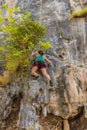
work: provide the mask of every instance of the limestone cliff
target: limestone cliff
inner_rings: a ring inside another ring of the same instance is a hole
[[[52,47],[47,53],[47,55],[52,62],[52,66],[48,67],[48,70],[47,70],[51,77],[54,85],[52,90],[48,90],[48,85],[45,78],[41,75],[37,80],[32,79],[34,78],[29,79],[27,74],[23,79],[19,77],[14,76],[13,81],[4,88],[0,88],[0,130],[87,130],[87,121],[86,117],[87,111],[84,111],[86,107],[87,97],[87,44],[87,21],[86,17],[74,18],[70,20],[70,16],[74,10],[75,11],[81,10],[82,8],[87,7],[87,0],[0,0],[0,9],[3,3],[8,3],[9,7],[13,6],[15,7],[20,6],[21,10],[21,14],[29,10],[32,16],[43,24],[47,27],[47,32],[45,38],[51,41]]]

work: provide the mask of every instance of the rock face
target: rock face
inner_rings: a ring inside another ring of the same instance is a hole
[[[52,62],[52,66],[48,67],[48,72],[50,75],[54,84],[53,89],[50,90],[48,89],[49,85],[44,77],[42,76],[36,80],[32,79],[28,79],[28,75],[22,79],[15,76],[13,82],[6,86],[6,88],[0,88],[0,130],[30,130],[83,130],[87,129],[87,122],[86,124],[87,119],[85,118],[87,114],[86,106],[87,98],[87,68],[86,70],[87,64],[87,44],[86,46],[87,40],[87,22],[86,18],[80,18],[69,20],[70,15],[73,10],[77,11],[87,6],[87,0],[48,0],[13,0],[15,1],[9,0],[0,0],[0,8],[3,3],[8,3],[10,7],[15,6],[20,6],[21,10],[21,14],[27,11],[31,11],[31,16],[40,21],[41,23],[47,27],[46,39],[51,41],[52,47],[47,53],[47,55]]]

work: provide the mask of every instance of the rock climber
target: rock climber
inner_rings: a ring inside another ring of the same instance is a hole
[[[51,78],[47,72],[46,69],[46,65],[45,61],[50,65],[53,63],[45,56],[44,55],[44,51],[42,50],[38,50],[40,51],[33,52],[32,55],[35,59],[34,62],[33,69],[32,67],[31,73],[32,75],[38,78],[39,76],[40,75],[36,72],[39,68],[40,69],[43,75],[49,80],[50,86],[54,86],[53,85]]]

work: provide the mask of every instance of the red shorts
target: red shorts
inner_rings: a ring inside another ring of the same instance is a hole
[[[42,69],[46,68],[46,66],[41,66],[40,69]],[[36,66],[38,69],[39,67],[39,65],[35,64],[37,65],[33,65]]]
[[[45,62],[41,61],[37,61],[34,63],[34,67],[35,65],[38,69],[42,69],[46,68],[46,66]]]

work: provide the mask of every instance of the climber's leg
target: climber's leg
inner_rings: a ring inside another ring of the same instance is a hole
[[[38,69],[38,64],[36,67],[36,65],[32,68],[31,73],[32,75],[38,77],[39,76],[37,72],[36,72]]]
[[[43,66],[41,69],[42,73],[50,82],[50,86],[53,86],[53,84],[51,80],[51,78],[47,72],[45,67]]]
[[[48,73],[47,74],[46,68],[41,68],[41,71],[44,76],[49,80],[51,80],[51,79]]]

